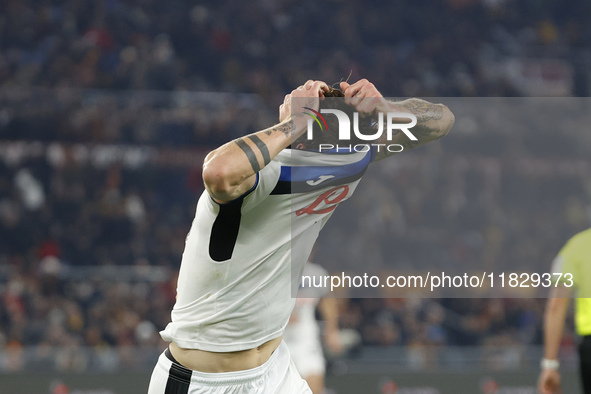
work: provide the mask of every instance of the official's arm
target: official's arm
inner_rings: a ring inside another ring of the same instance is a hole
[[[547,301],[544,319],[544,360],[549,360],[545,362],[554,362],[558,366],[558,360],[560,345],[562,338],[566,315],[572,294],[572,290],[563,286],[559,286],[553,289]],[[542,366],[542,370],[538,382],[538,389],[541,394],[552,394],[560,390],[560,374],[557,367]]]

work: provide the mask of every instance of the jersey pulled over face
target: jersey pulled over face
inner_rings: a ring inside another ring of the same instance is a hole
[[[258,173],[256,185],[241,198],[225,204],[217,204],[205,191],[198,201],[196,215],[187,238],[178,279],[177,300],[172,312],[172,320],[161,334],[164,340],[173,341],[182,348],[195,349],[217,352],[230,352],[251,349],[280,336],[288,322],[295,300],[291,295],[292,284],[292,272],[297,273],[293,279],[297,282],[321,229],[339,204],[351,196],[372,158],[372,152],[322,153],[292,149],[286,149]]]

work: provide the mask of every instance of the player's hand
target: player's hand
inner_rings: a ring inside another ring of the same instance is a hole
[[[377,111],[386,112],[388,107],[387,101],[377,89],[374,84],[365,79],[363,79],[353,84],[349,84],[348,82],[341,82],[340,86],[345,96],[345,102],[350,105],[354,106],[359,113],[366,114],[371,114]]]
[[[298,118],[304,119],[302,115],[307,110],[303,107],[307,107],[318,111],[319,104],[319,100],[324,97],[324,92],[330,91],[328,85],[322,81],[318,81],[308,80],[305,84],[300,86],[289,94],[285,96],[283,104],[279,108],[279,121],[282,122],[292,116],[295,120]]]
[[[561,394],[560,381],[561,379],[559,371],[551,369],[543,369],[540,375],[538,382],[538,390],[540,394]]]

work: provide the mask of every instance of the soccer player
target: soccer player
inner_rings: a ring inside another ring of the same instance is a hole
[[[352,84],[341,82],[340,90],[332,89],[324,82],[310,80],[287,95],[279,111],[279,124],[224,144],[207,155],[203,167],[203,178],[206,189],[198,201],[195,218],[187,238],[179,274],[176,303],[171,314],[172,320],[160,334],[171,344],[160,357],[151,378],[149,394],[246,393],[310,393],[308,386],[295,370],[282,336],[295,302],[292,296],[292,264],[299,278],[319,232],[338,204],[350,197],[370,162],[392,155],[388,150],[344,153],[318,153],[318,145],[306,138],[308,122],[304,112],[317,111],[328,96],[344,96],[342,109],[352,115],[354,110],[367,117],[379,113],[395,112],[416,115],[417,125],[412,129],[419,140],[410,140],[405,133],[396,134],[389,142],[412,148],[440,138],[448,133],[454,122],[453,114],[446,106],[417,99],[394,102],[386,101],[373,84],[364,79]],[[329,123],[334,116],[326,116],[327,130],[315,134],[336,139],[337,126]],[[408,122],[408,118],[401,117],[401,122]]]
[[[554,288],[547,303],[544,321],[544,357],[541,363],[542,370],[538,382],[538,388],[541,394],[548,394],[561,393],[558,355],[564,327],[566,313],[573,290],[577,291],[577,298],[575,302],[575,324],[577,333],[582,337],[579,345],[580,367],[583,389],[584,394],[591,394],[591,236],[591,228],[576,235],[568,241],[559,253],[553,264],[552,273],[562,273],[562,285]]]
[[[324,394],[324,382],[326,363],[322,348],[320,327],[316,319],[316,309],[318,309],[323,320],[323,335],[325,343],[332,353],[339,354],[342,350],[338,321],[338,311],[337,298],[324,298],[328,289],[322,288],[304,287],[299,290],[297,300],[284,334],[284,339],[289,349],[292,359],[297,370],[304,380],[306,380],[313,394]],[[304,266],[303,276],[316,277],[324,277],[328,275],[327,271],[319,265],[309,262]]]

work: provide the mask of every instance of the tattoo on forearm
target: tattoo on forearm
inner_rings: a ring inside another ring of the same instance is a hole
[[[285,121],[277,125],[262,131],[265,134],[270,136],[273,132],[278,131],[282,133],[288,138],[289,138],[293,135],[294,129],[294,124],[293,120],[288,120],[290,121]],[[298,115],[293,115],[296,116],[300,116]]]
[[[259,171],[260,171],[261,168],[255,153],[252,149],[242,138],[238,138],[238,139],[234,141],[238,146],[246,155],[249,161],[251,166],[255,173]]]
[[[248,138],[255,144],[262,154],[264,165],[267,165],[271,160],[270,154],[267,146],[259,137],[255,135],[251,135],[250,137],[246,137]]]
[[[238,146],[246,155],[255,173],[261,170],[261,167],[255,151],[245,140],[252,142],[256,147],[260,153],[263,159],[263,166],[266,166],[271,160],[270,153],[266,144],[256,135],[251,135],[246,137],[238,139],[234,141]]]
[[[245,137],[234,140],[234,143],[245,153],[254,172],[257,172],[261,170],[261,166],[255,150],[252,148],[256,147],[260,153],[263,160],[263,167],[270,163],[271,157],[267,144],[258,136],[253,134]],[[283,133],[287,138],[291,138],[294,129],[293,120],[285,122],[278,125],[262,131],[258,134],[262,133],[269,136],[276,131]],[[245,142],[248,140],[254,145],[254,147]]]
[[[292,119],[290,121],[279,125],[275,128],[273,129],[281,132],[288,138],[292,136],[293,132],[293,128],[294,128]]]
[[[403,147],[402,151],[409,150],[438,139],[446,135],[450,130],[454,122],[453,113],[450,120],[446,118],[441,122],[427,122],[431,120],[437,121],[443,119],[445,115],[445,106],[438,104],[434,104],[424,100],[415,98],[395,103],[409,111],[417,117],[418,124],[410,130],[417,139],[417,142],[404,137],[396,139],[396,142]],[[377,161],[395,154],[390,152],[385,149],[380,149],[377,153],[374,160]],[[398,131],[395,135],[399,134]]]
[[[440,105],[430,103],[424,100],[418,99],[410,99],[405,102],[400,104],[407,109],[416,116],[419,123],[426,122],[432,119],[435,120],[441,120],[444,114],[443,109]]]

